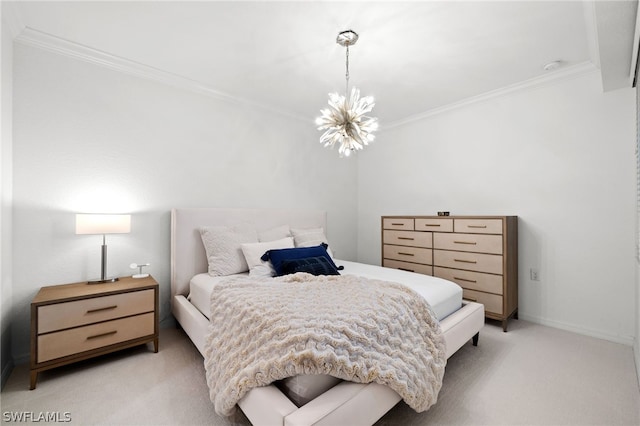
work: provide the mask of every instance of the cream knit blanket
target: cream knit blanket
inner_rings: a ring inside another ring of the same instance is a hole
[[[267,385],[277,380],[301,374],[326,374],[345,380],[362,383],[374,382],[388,386],[398,393],[408,405],[418,412],[424,411],[436,402],[446,364],[445,345],[439,325],[428,303],[414,291],[399,284],[346,275],[316,277],[302,272],[264,281],[247,278],[231,278],[215,287],[211,296],[211,321],[204,354],[207,381],[216,412],[222,415],[231,415],[236,404],[251,388]]]

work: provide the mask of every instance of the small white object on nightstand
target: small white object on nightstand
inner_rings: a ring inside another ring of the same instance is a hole
[[[143,264],[132,263],[131,265],[130,263],[130,268],[133,269],[139,268],[139,273],[132,275],[132,278],[145,278],[149,276],[149,274],[147,273],[142,273],[142,268],[146,266],[150,266],[150,264],[149,263]]]

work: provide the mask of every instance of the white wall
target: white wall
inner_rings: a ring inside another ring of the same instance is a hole
[[[639,386],[640,384],[640,90],[636,84],[635,94],[636,98],[636,154],[637,158],[636,173],[636,236],[637,240],[636,253],[637,258],[635,302],[635,331],[634,350],[636,370]],[[640,10],[638,16],[640,19]]]
[[[13,364],[11,349],[11,315],[13,298],[12,293],[12,107],[13,91],[12,87],[13,63],[13,36],[6,22],[3,3],[1,37],[1,107],[0,178],[0,314],[0,368],[3,385],[10,374]]]
[[[150,271],[161,284],[161,318],[169,317],[169,241],[170,209],[174,207],[289,207],[323,209],[328,211],[329,240],[342,258],[356,258],[356,185],[343,185],[356,180],[356,163],[339,159],[336,151],[325,150],[318,142],[319,135],[312,122],[300,122],[265,111],[222,101],[120,73],[88,63],[17,44],[14,57],[14,281],[13,296],[15,311],[13,333],[14,355],[23,361],[28,353],[29,302],[41,286],[85,280],[99,276],[101,237],[74,235],[75,212],[116,211],[132,213],[132,234],[108,236],[110,276],[132,274],[128,266],[132,262],[151,262]]]
[[[434,214],[442,209],[454,214],[519,215],[519,313],[521,318],[629,344],[633,343],[635,267],[634,259],[635,199],[635,141],[634,90],[624,89],[602,94],[597,72],[534,89],[525,90],[481,102],[382,132],[373,145],[361,154],[358,164],[358,257],[360,261],[380,264],[380,216],[396,214]],[[530,282],[529,270],[539,268],[541,281]]]

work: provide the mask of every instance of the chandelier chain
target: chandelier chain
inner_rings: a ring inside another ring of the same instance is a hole
[[[345,92],[348,96],[349,90],[349,46],[347,43],[346,48],[346,75],[345,73],[346,79],[346,90]]]

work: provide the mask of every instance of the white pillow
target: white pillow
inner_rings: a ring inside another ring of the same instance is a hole
[[[288,225],[283,225],[278,227],[258,232],[258,238],[260,242],[268,242],[273,241],[280,240],[284,238],[291,237],[290,229]]]
[[[291,229],[291,233],[294,239],[295,247],[310,247],[317,246],[323,243],[329,244],[326,236],[322,227],[317,228],[303,228]],[[328,255],[333,258],[333,255],[330,249],[331,248],[327,248]]]
[[[241,243],[250,243],[258,241],[256,230],[254,228],[246,226],[236,226],[232,227],[220,226],[209,226],[200,228],[200,233],[205,249],[209,267],[208,268],[209,274],[213,276],[224,276],[248,271],[249,268],[241,249]]]
[[[270,277],[275,276],[275,271],[270,261],[262,261],[261,258],[265,253],[267,251],[273,249],[294,248],[294,242],[292,237],[287,237],[282,239],[274,241],[241,244],[241,248],[249,268],[249,275],[252,277]]]

